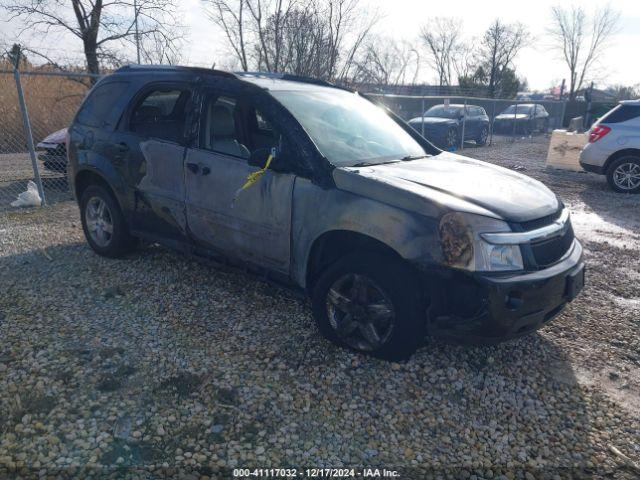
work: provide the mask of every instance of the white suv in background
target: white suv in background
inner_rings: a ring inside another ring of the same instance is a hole
[[[629,101],[623,101],[600,119],[592,127],[589,134],[589,141],[580,154],[580,163],[584,170],[595,173],[605,175],[609,184],[614,191],[626,193],[640,193],[640,99]]]

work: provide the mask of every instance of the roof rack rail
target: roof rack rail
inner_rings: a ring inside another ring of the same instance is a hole
[[[164,65],[149,65],[129,64],[119,68],[114,72],[139,71],[189,71],[221,76],[237,78],[233,73],[225,71],[201,67],[186,66]]]
[[[233,73],[239,77],[245,77],[266,78],[289,81],[314,84],[331,87],[340,87],[330,82],[315,78],[285,73],[263,72],[248,72],[241,71]]]

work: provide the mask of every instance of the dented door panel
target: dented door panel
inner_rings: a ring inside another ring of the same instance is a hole
[[[140,167],[142,176],[137,186],[136,211],[141,217],[149,214],[170,229],[180,237],[186,236],[185,190],[184,182],[183,163],[186,147],[168,142],[151,139],[140,143],[140,147],[144,160]]]
[[[267,171],[258,182],[238,193],[235,201],[236,192],[243,186],[249,174],[259,169],[248,165],[246,160],[200,149],[188,149],[185,165],[194,164],[198,166],[196,173],[185,167],[187,219],[190,233],[196,242],[252,264],[289,274],[291,206],[294,175]],[[202,172],[205,167],[210,171],[205,176]]]
[[[186,217],[184,203],[185,196],[183,166],[185,147],[172,142],[155,139],[145,139],[131,133],[117,132],[112,141],[113,148],[122,150],[122,156],[117,166],[132,189],[133,195],[130,217],[133,231],[152,232],[173,240],[184,240],[186,236]]]

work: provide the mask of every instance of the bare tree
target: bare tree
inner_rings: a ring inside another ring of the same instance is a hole
[[[366,43],[358,57],[354,62],[355,66],[352,70],[352,77],[347,83],[358,84],[393,85],[399,85],[409,83],[415,83],[420,70],[420,53],[407,41],[397,41],[391,38],[383,37],[372,37]]]
[[[452,74],[454,66],[454,58],[459,51],[461,46],[460,35],[461,37],[462,22],[458,19],[443,17],[437,17],[428,21],[428,23],[421,28],[421,39],[428,52],[428,60],[432,67],[436,70],[438,77],[440,86],[447,86],[452,84]]]
[[[332,80],[346,78],[351,70],[356,53],[361,47],[377,17],[364,15],[359,6],[360,0],[314,0],[303,2],[299,0],[204,0],[209,18],[220,27],[225,34],[229,47],[237,58],[243,70],[254,69],[273,72],[285,72],[309,75]]]
[[[227,39],[228,44],[235,54],[239,61],[243,71],[248,71],[248,59],[246,43],[246,6],[247,0],[207,0],[207,14],[208,18],[221,28]]]
[[[569,100],[575,100],[576,93],[581,87],[611,38],[616,32],[619,20],[619,13],[613,10],[608,6],[596,11],[590,20],[582,8],[574,6],[568,9],[561,6],[554,6],[552,10],[553,23],[549,29],[549,33],[555,41],[553,47],[561,53],[562,58],[569,69]]]
[[[501,93],[502,81],[515,72],[511,65],[521,49],[529,44],[531,37],[524,25],[518,23],[512,24],[506,24],[496,19],[482,36],[478,53],[481,66],[487,78],[487,92],[492,98]]]
[[[453,53],[453,68],[455,72],[457,82],[461,78],[467,77],[472,74],[473,70],[475,69],[478,55],[478,50],[476,46],[478,41],[474,38],[467,41],[460,41],[457,46],[457,47]]]
[[[168,45],[182,36],[176,21],[177,16],[175,0],[136,0],[135,7],[132,0],[2,0],[1,6],[11,15],[11,19],[21,18],[25,24],[21,34],[28,31],[46,34],[53,30],[69,33],[81,41],[86,62],[88,73],[100,74],[102,63],[111,64],[122,62],[122,47],[135,40],[136,32],[136,18],[138,25],[138,38],[143,39],[150,36],[163,39]]]
[[[167,32],[154,32],[141,38],[140,46],[142,62],[148,64],[158,64],[175,65],[180,63],[183,57],[182,52],[183,41],[180,34],[170,30]]]

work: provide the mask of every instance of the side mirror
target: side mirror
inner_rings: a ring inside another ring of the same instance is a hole
[[[260,168],[264,167],[271,153],[271,149],[267,148],[261,148],[252,152],[248,160],[248,164],[255,167]],[[277,172],[285,173],[289,171],[289,165],[284,155],[282,154],[280,149],[277,149],[277,156],[272,161],[269,166],[269,170]]]
[[[271,150],[268,148],[261,148],[253,151],[250,155],[248,162],[249,165],[261,168],[265,166]]]

